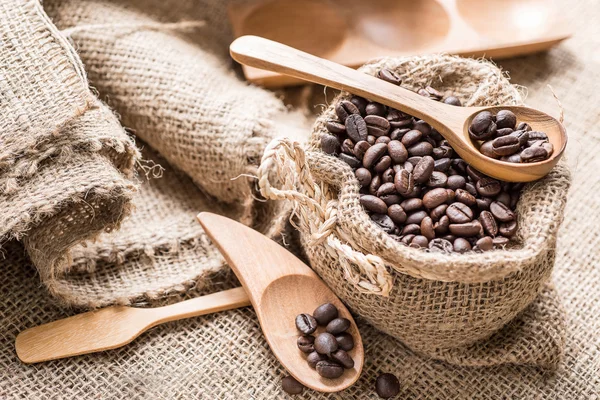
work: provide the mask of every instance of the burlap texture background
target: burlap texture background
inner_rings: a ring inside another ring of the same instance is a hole
[[[377,398],[373,390],[375,377],[381,372],[394,372],[403,384],[400,398],[421,399],[465,399],[532,398],[591,399],[600,396],[600,353],[598,349],[600,297],[595,287],[600,285],[600,274],[596,265],[600,240],[597,230],[600,201],[595,194],[600,188],[597,172],[600,167],[596,154],[600,150],[599,119],[596,107],[598,95],[594,88],[599,78],[600,27],[593,22],[600,18],[597,1],[584,0],[570,5],[565,11],[581,30],[579,35],[548,54],[529,56],[502,63],[513,75],[513,81],[530,87],[528,103],[556,114],[555,105],[544,85],[550,82],[564,104],[571,141],[569,151],[574,180],[565,219],[557,246],[557,266],[553,280],[567,312],[566,355],[557,371],[551,372],[536,368],[510,365],[483,368],[459,367],[417,356],[396,340],[361,322],[360,329],[365,342],[367,358],[362,379],[352,388],[342,393],[327,396],[311,392],[297,398]],[[57,306],[40,283],[21,245],[9,243],[4,245],[7,258],[1,261],[0,294],[0,397],[41,399],[68,398],[93,398],[168,399],[172,398],[243,399],[284,398],[278,382],[285,373],[270,352],[262,336],[254,313],[248,308],[168,324],[154,329],[127,347],[102,354],[29,366],[21,365],[13,350],[14,337],[20,330],[65,316],[71,313]],[[198,1],[194,2],[170,2],[164,5],[164,17],[174,23],[182,19],[202,19],[222,34],[224,39],[213,41],[220,57],[225,57],[228,38],[224,6],[221,2]],[[233,286],[236,282],[224,269],[203,281],[203,290],[207,292]],[[554,318],[534,303],[526,312]],[[506,329],[518,329],[526,324],[516,321]]]
[[[313,268],[342,300],[356,313],[383,331],[400,339],[414,350],[436,357],[439,349],[450,349],[465,346],[486,338],[521,312],[537,295],[553,269],[557,232],[562,219],[571,177],[565,162],[560,162],[547,177],[524,188],[517,206],[519,227],[514,244],[505,249],[481,253],[441,254],[407,247],[392,239],[368,217],[360,203],[359,185],[350,166],[336,157],[328,156],[321,151],[321,136],[327,133],[326,122],[337,119],[333,104],[352,96],[342,92],[317,119],[310,138],[310,145],[304,156],[299,148],[290,149],[289,141],[275,140],[266,150],[259,172],[260,190],[266,198],[291,200],[305,250]],[[517,89],[511,85],[498,68],[486,62],[447,56],[423,56],[386,59],[360,67],[361,72],[374,75],[384,67],[394,71],[403,79],[403,86],[414,91],[431,85],[441,92],[452,91],[465,106],[477,106],[507,104],[518,105],[523,104]],[[281,190],[273,189],[261,172],[277,169],[283,182],[286,177],[290,182]],[[538,348],[540,354],[546,353],[548,349]]]

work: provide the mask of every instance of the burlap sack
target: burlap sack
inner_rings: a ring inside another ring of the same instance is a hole
[[[42,280],[55,295],[54,283],[57,276],[66,272],[69,267],[69,249],[76,243],[96,237],[99,233],[116,228],[129,213],[131,199],[137,189],[137,183],[133,181],[135,162],[140,158],[133,141],[126,133],[110,110],[91,93],[83,67],[72,47],[49,21],[39,2],[0,2],[0,59],[2,63],[0,85],[0,243],[12,239],[24,239],[25,248],[37,267]]]
[[[259,173],[261,190],[265,197],[275,199],[289,198],[294,202],[296,219],[304,247],[313,268],[335,292],[355,312],[383,331],[400,339],[412,349],[436,358],[468,361],[470,351],[468,346],[487,338],[511,320],[536,298],[549,278],[554,264],[557,232],[562,219],[570,180],[569,171],[563,161],[544,179],[526,186],[517,207],[519,230],[516,236],[518,243],[505,250],[496,250],[483,253],[451,254],[432,253],[402,245],[383,232],[365,213],[359,201],[359,185],[350,167],[336,157],[325,155],[320,149],[320,137],[326,132],[325,123],[336,118],[332,104],[316,121],[306,155],[300,146],[284,139],[272,142],[265,152]],[[430,85],[441,91],[451,90],[467,106],[507,104],[523,104],[519,93],[494,65],[486,62],[447,56],[425,56],[410,58],[391,58],[365,65],[360,71],[373,75],[383,67],[396,71],[403,79],[403,85],[413,90]],[[275,169],[284,182],[281,188],[274,188],[265,174]],[[342,93],[334,102],[351,96],[346,93]],[[454,356],[448,357],[453,349],[460,349]],[[556,324],[560,324],[560,313],[556,313]],[[547,350],[541,346],[537,351],[542,354]]]

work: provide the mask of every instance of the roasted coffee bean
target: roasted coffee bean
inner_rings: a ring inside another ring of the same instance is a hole
[[[381,176],[382,184],[387,183],[393,183],[394,177],[394,172],[392,168],[389,168],[381,174]]]
[[[354,366],[354,362],[352,358],[347,352],[342,349],[338,349],[337,351],[331,354],[331,358],[335,361],[342,365],[345,369],[352,369]]]
[[[482,154],[486,156],[495,159],[497,159],[501,157],[494,151],[493,144],[493,140],[489,140],[483,143],[482,143],[479,149]]]
[[[367,115],[364,119],[368,130],[368,134],[372,135],[376,137],[380,137],[385,135],[389,132],[390,128],[390,123],[386,118],[376,115]]]
[[[514,132],[514,129],[508,128],[500,128],[502,129],[497,129],[496,133],[496,137],[505,136],[510,134]]]
[[[495,200],[502,203],[508,207],[510,208],[511,206],[511,197],[509,193],[505,192],[502,192],[497,195]]]
[[[380,69],[382,70],[378,71],[377,77],[395,85],[400,85],[402,81],[400,75],[395,72],[388,69]]]
[[[520,147],[521,146],[525,146],[529,140],[529,132],[520,130],[516,130],[508,136],[513,136],[518,138]]]
[[[447,187],[453,190],[462,189],[464,188],[466,184],[466,180],[464,176],[458,175],[453,175],[448,177],[447,183]]]
[[[416,166],[418,163],[424,157],[420,156],[412,156],[407,159],[407,162],[413,165],[414,166]]]
[[[496,115],[496,124],[498,128],[509,128],[514,129],[517,121],[517,117],[512,111],[508,110],[500,110]]]
[[[351,103],[355,105],[358,109],[360,114],[364,116],[366,113],[366,107],[368,103],[368,101],[362,97],[358,96],[353,96],[350,100]]]
[[[526,163],[530,163],[542,161],[548,158],[548,152],[545,148],[541,147],[530,147],[523,150],[520,154],[522,162]]]
[[[433,209],[430,213],[431,218],[435,221],[438,221],[442,216],[446,215],[446,211],[449,205],[445,204],[441,204]]]
[[[449,205],[446,211],[446,214],[451,222],[456,224],[460,224],[470,222],[474,216],[473,212],[470,207],[465,204],[460,202],[456,202]]]
[[[532,131],[532,130],[531,126],[527,123],[526,122],[522,122],[517,125],[516,130]]]
[[[433,146],[430,143],[426,142],[419,142],[407,148],[408,154],[411,156],[427,156],[431,155],[433,150]]]
[[[433,171],[429,179],[426,184],[428,188],[443,188],[447,185],[448,177],[445,173],[438,171]]]
[[[403,135],[402,140],[401,138],[401,143],[407,148],[419,142],[421,139],[423,135],[421,131],[417,130],[410,130],[410,131]]]
[[[389,183],[385,183],[380,186],[377,192],[377,196],[381,198],[384,195],[391,194],[395,193],[395,187],[394,183],[388,182]]]
[[[484,251],[488,251],[492,249],[494,245],[492,237],[486,236],[477,240],[475,244],[475,248]]]
[[[380,197],[388,206],[397,205],[402,201],[402,197],[396,194],[393,194],[389,195],[385,195]],[[388,209],[388,214],[389,212],[389,208]]]
[[[384,201],[377,197],[372,195],[364,195],[360,197],[360,201],[364,208],[374,213],[384,214],[387,213],[387,206]]]
[[[373,170],[374,168],[375,172],[380,174],[384,172],[386,170],[391,167],[392,162],[391,158],[387,155],[385,155],[374,165]]]
[[[306,358],[308,364],[311,368],[315,369],[318,362],[321,361],[327,360],[329,358],[325,355],[321,354],[315,351],[309,354],[308,353],[307,360]]]
[[[408,156],[408,152],[405,147],[400,141],[396,140],[392,140],[387,144],[388,148],[388,153],[394,163],[399,164],[403,164],[407,160]]]
[[[384,398],[385,399],[393,397],[399,394],[400,390],[400,384],[397,378],[393,374],[389,373],[385,373],[377,377],[376,384],[376,392],[380,398]]]
[[[518,227],[516,219],[515,221],[512,221],[501,223],[499,227],[498,232],[503,236],[509,238],[515,235],[517,231]]]
[[[335,379],[340,377],[344,373],[344,369],[341,365],[334,361],[328,360],[325,360],[317,362],[316,369],[320,376],[330,379]]]
[[[341,134],[346,132],[346,128],[345,125],[337,121],[329,121],[326,123],[326,127],[329,132],[335,134]]]
[[[420,234],[420,225],[416,224],[408,224],[403,227],[401,234],[404,235],[415,235]]]
[[[500,182],[492,178],[484,178],[477,181],[476,186],[477,191],[481,196],[486,197],[493,197],[499,194],[501,190]]]
[[[326,328],[326,331],[334,335],[340,334],[350,328],[351,323],[348,319],[339,317],[329,322]]]
[[[434,230],[437,236],[442,235],[443,235],[447,233],[449,229],[450,221],[449,217],[447,215],[443,215],[434,225]]]
[[[427,248],[429,243],[429,241],[425,236],[421,235],[415,235],[410,241],[409,243],[408,243],[410,247],[419,248]]]
[[[353,156],[344,153],[340,153],[338,157],[343,161],[347,163],[351,168],[358,168],[362,165],[361,164],[360,160]]]
[[[430,250],[435,251],[449,253],[453,251],[453,247],[452,243],[447,240],[439,238],[437,238],[430,241],[428,246]]]
[[[367,141],[358,141],[354,146],[354,155],[360,160],[364,159],[363,158],[365,153],[371,146]]]
[[[325,303],[314,309],[313,316],[317,322],[321,326],[326,326],[329,322],[338,317],[338,311],[335,305],[331,303]]]
[[[449,97],[445,98],[443,102],[450,105],[457,106],[462,106],[461,102],[457,97],[453,96],[447,96]]]
[[[412,224],[416,224],[420,225],[422,220],[428,215],[426,211],[420,210],[422,211],[416,211],[412,213],[408,214],[407,219],[405,223],[408,225]]]
[[[429,156],[424,156],[416,165],[413,171],[413,178],[415,183],[424,183],[428,181],[433,171],[435,162],[433,158]]]
[[[338,343],[338,347],[343,350],[345,351],[349,351],[353,349],[354,347],[354,340],[351,334],[345,332],[335,336]]]
[[[387,136],[380,136],[382,137],[378,137],[375,142],[376,144],[378,143],[382,143],[387,144],[392,140]]]
[[[471,250],[472,246],[471,245],[466,239],[462,238],[457,238],[454,240],[453,247],[455,252],[463,253],[464,252]]]
[[[360,112],[358,108],[351,102],[346,100],[344,100],[335,105],[335,110],[337,115],[340,120],[345,124],[347,129],[347,118],[351,115],[356,114],[360,116]]]
[[[548,141],[548,137],[546,133],[538,131],[530,131],[529,134],[529,140],[535,141],[540,140]]]
[[[390,217],[385,214],[371,214],[371,219],[382,229],[387,233],[393,233],[395,230],[395,226],[393,221]]]
[[[469,132],[472,138],[476,140],[486,140],[492,137],[495,132],[495,128],[494,117],[491,112],[487,111],[482,111],[476,115],[473,119],[469,128]]]
[[[512,135],[502,136],[497,138],[493,140],[492,147],[493,151],[499,156],[508,156],[513,154],[519,151],[521,144],[520,146],[519,138]]]
[[[381,177],[378,175],[374,175],[376,176],[373,176],[370,184],[369,185],[369,193],[372,195],[376,195],[378,189],[381,185],[382,184]]]
[[[361,117],[359,113],[350,115],[346,120],[345,123],[347,135],[355,142],[363,141],[367,140],[368,134],[367,126],[362,116]]]
[[[498,227],[496,221],[491,212],[487,211],[482,211],[479,216],[479,220],[485,232],[493,237],[498,234]]]
[[[306,335],[312,334],[317,328],[317,322],[314,317],[309,314],[304,313],[298,315],[295,320],[296,328],[301,332]]]
[[[407,215],[403,208],[398,204],[393,204],[388,207],[387,213],[388,215],[392,220],[395,224],[400,225],[404,224],[407,218]]]
[[[371,182],[372,177],[371,173],[368,169],[364,168],[359,168],[355,171],[355,175],[360,185],[364,187],[368,186]]]
[[[282,379],[281,385],[283,390],[287,393],[293,395],[297,394],[301,394],[304,390],[304,386],[293,377],[291,376],[287,376]]]
[[[489,177],[478,170],[469,165],[468,165],[465,170],[467,174],[472,180],[474,182],[476,182],[483,178],[487,178]]]
[[[414,179],[412,174],[405,169],[404,169],[399,172],[401,173],[396,173],[394,180],[395,186],[398,193],[402,195],[408,195],[413,191],[414,187]]]
[[[310,353],[314,351],[314,343],[315,337],[311,335],[304,335],[306,336],[302,336],[298,337],[297,341],[297,345],[300,350],[305,353]]]
[[[448,193],[446,189],[442,188],[435,188],[426,193],[423,197],[422,203],[427,209],[432,209],[444,203],[448,200]]]
[[[408,128],[396,128],[391,132],[390,137],[391,140],[396,140],[400,141],[404,134],[411,130]]]
[[[475,196],[468,191],[462,189],[458,189],[455,191],[456,195],[455,199],[459,202],[471,207],[476,205],[476,200]],[[465,187],[468,188],[468,184],[466,184]]]
[[[434,170],[437,171],[443,172],[447,172],[450,166],[450,159],[448,158],[441,158],[434,161]]]
[[[375,115],[384,116],[386,111],[386,107],[383,105],[379,103],[373,102],[369,102],[371,103],[368,103],[365,110],[367,115]]]
[[[493,244],[496,246],[501,246],[501,247],[506,245],[509,243],[509,239],[506,237],[502,236],[498,236],[494,238],[493,239]]]
[[[450,224],[449,229],[451,233],[457,236],[463,237],[467,237],[476,236],[482,233],[482,227],[478,220],[474,220],[466,223],[458,224]]]
[[[444,95],[432,87],[431,86],[427,86],[425,89],[431,98],[435,99],[436,100],[441,100],[443,96]]]
[[[515,216],[512,210],[502,203],[495,201],[490,204],[490,211],[497,220],[502,222],[506,222],[514,220]]]
[[[432,240],[435,238],[435,234],[433,221],[431,217],[427,216],[427,217],[423,218],[420,225],[421,235],[425,236],[428,240]]]
[[[464,175],[466,173],[468,165],[465,161],[459,158],[453,158],[451,162],[451,166],[459,173]]]
[[[376,138],[374,136],[370,135],[368,135],[366,140],[369,144],[370,145],[374,145],[376,142]]]
[[[448,188],[447,191],[448,195],[448,199],[447,204],[451,204],[455,200],[456,192],[453,190]]]
[[[335,338],[331,333],[325,332],[318,335],[315,339],[314,343],[314,347],[317,352],[321,354],[329,355],[333,352],[335,352],[338,348],[337,340]]]
[[[340,144],[339,140],[336,136],[328,134],[324,134],[321,138],[321,146],[323,151],[327,154],[338,154],[340,151]]]
[[[397,110],[391,110],[388,112],[387,119],[391,125],[391,129],[404,128],[409,127],[412,123],[412,118],[409,116]]]
[[[373,145],[368,149],[366,151],[363,157],[362,162],[363,166],[368,169],[374,166],[387,152],[387,145],[383,143],[378,143]]]
[[[424,137],[428,136],[432,131],[431,125],[422,120],[416,120],[413,125],[413,129],[421,131]]]
[[[347,154],[350,155],[354,155],[354,141],[353,143],[351,139],[345,139],[342,144],[341,149],[342,152]]]
[[[522,162],[521,157],[519,153],[515,153],[515,154],[508,156],[501,157],[500,160],[503,161],[514,163],[520,163]]]
[[[415,236],[415,234],[406,234],[408,235],[404,235],[400,236],[400,242],[406,245],[408,245],[410,242]]]

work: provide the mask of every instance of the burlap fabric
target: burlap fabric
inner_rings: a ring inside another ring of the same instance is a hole
[[[132,197],[138,186],[133,180],[134,164],[140,156],[132,139],[126,133],[110,110],[91,93],[84,70],[73,48],[50,22],[39,3],[31,2],[1,2],[0,7],[0,58],[1,62],[0,97],[0,241],[23,238],[26,250],[38,269],[41,278],[53,294],[59,295],[56,291],[56,279],[69,269],[69,249],[76,243],[96,237],[101,231],[114,229],[130,211]]]
[[[554,262],[557,232],[563,217],[570,177],[566,164],[562,162],[545,178],[525,187],[517,207],[519,227],[515,244],[504,250],[447,255],[404,246],[391,238],[368,217],[359,201],[359,185],[350,167],[337,157],[325,155],[320,148],[321,136],[327,133],[326,122],[337,119],[333,104],[352,95],[342,92],[316,121],[306,155],[299,146],[286,139],[276,140],[267,147],[259,173],[261,191],[266,198],[292,200],[303,245],[313,268],[351,309],[378,328],[400,339],[414,350],[447,360],[448,349],[463,347],[488,337],[524,309],[538,294],[550,276]],[[386,59],[363,66],[360,71],[373,75],[383,68],[394,70],[402,77],[404,86],[414,91],[430,84],[442,92],[452,91],[466,107],[505,104],[524,104],[517,89],[508,82],[499,69],[487,62],[448,56],[423,56],[419,57]],[[260,174],[277,169],[284,183],[281,188],[272,187],[268,177]],[[557,314],[556,325],[561,323],[560,313]],[[547,350],[539,347],[538,352],[542,355]]]
[[[598,116],[595,106],[598,100],[594,85],[598,82],[600,35],[598,24],[585,22],[585,16],[599,15],[595,0],[570,3],[566,11],[581,30],[580,35],[548,54],[521,58],[502,64],[513,73],[513,80],[531,88],[528,104],[556,114],[555,104],[544,85],[550,81],[563,102],[570,136],[570,162],[574,172],[574,182],[558,242],[554,283],[567,312],[567,331],[564,358],[556,371],[509,364],[493,367],[461,367],[418,356],[397,340],[360,321],[359,325],[365,344],[367,358],[363,375],[357,384],[342,393],[326,395],[308,391],[298,398],[376,399],[373,389],[375,377],[382,372],[391,372],[399,376],[402,386],[399,398],[416,399],[541,399],[591,399],[600,397],[600,354],[598,350],[600,299],[596,286],[600,285],[596,249],[600,244],[597,232],[599,201],[595,194],[600,188],[597,172],[600,164],[595,155],[600,149],[600,137],[597,132]],[[4,244],[6,257],[0,263],[0,398],[16,399],[95,398],[158,399],[248,399],[287,398],[278,385],[285,372],[269,350],[260,331],[254,312],[248,308],[171,323],[155,328],[126,347],[100,354],[30,366],[21,364],[16,357],[13,345],[16,334],[23,329],[69,315],[71,311],[58,307],[43,287],[22,246],[14,242]],[[168,22],[187,20],[205,20],[218,58],[225,58],[230,38],[223,1],[162,2],[161,16]],[[189,296],[230,287],[237,284],[228,271],[214,264],[219,272],[202,275],[203,261],[194,262],[193,256],[181,260],[174,254],[169,260],[170,272],[186,269],[203,277],[188,292]],[[533,321],[556,318],[536,300],[522,315],[534,315]],[[199,194],[187,180],[179,195],[169,201],[170,206],[187,195],[192,198]],[[517,331],[533,324],[524,319],[514,319],[505,329]],[[165,201],[170,185],[152,193]],[[205,204],[213,208],[216,202],[205,196]],[[168,220],[166,208],[161,208],[163,223]],[[157,2],[149,2],[147,8],[158,7]],[[163,176],[173,179],[168,169]],[[544,340],[552,335],[535,335]],[[122,275],[112,283],[122,283]],[[123,4],[133,7],[128,1],[121,0]]]

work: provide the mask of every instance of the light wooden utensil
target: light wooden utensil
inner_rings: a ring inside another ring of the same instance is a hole
[[[324,392],[333,392],[345,389],[358,379],[364,363],[364,352],[360,334],[350,313],[335,295],[309,267],[285,249],[263,235],[233,220],[212,213],[201,213],[198,218],[205,231],[219,249],[242,283],[244,288],[232,289],[158,308],[139,308],[116,306],[85,313],[25,330],[16,337],[16,349],[18,357],[25,363],[33,363],[112,349],[125,345],[150,328],[165,322],[246,306],[253,305],[266,338],[273,352],[290,374],[307,387]],[[296,342],[299,334],[295,326],[295,317],[301,313],[311,313],[317,306],[330,301],[338,308],[340,315],[352,321],[351,328],[347,331],[354,337],[355,347],[349,352],[355,363],[354,369],[346,370],[342,377],[333,380],[321,378],[316,371],[308,366],[305,355],[297,348]]]
[[[353,68],[357,67],[372,59],[384,56],[407,56],[430,53],[447,53],[468,56],[485,56],[497,59],[544,50],[571,36],[573,28],[568,25],[558,5],[551,0],[379,0],[375,1],[355,0],[266,0],[243,3],[230,2],[229,13],[235,37],[254,35],[268,38]],[[295,77],[245,66],[244,71],[247,80],[269,87],[277,87],[303,83]]]
[[[230,46],[230,52],[233,58],[242,64],[276,72],[352,93],[400,110],[428,122],[449,142],[454,149],[466,162],[487,175],[504,181],[515,182],[526,182],[539,179],[547,175],[556,164],[564,152],[567,141],[566,131],[562,124],[554,118],[540,111],[531,108],[518,106],[478,107],[458,107],[435,101],[377,78],[333,62],[309,54],[274,41],[254,36],[244,36],[235,40]],[[502,109],[508,109],[515,113],[519,122],[528,122],[534,130],[545,132],[554,147],[554,153],[546,160],[534,163],[509,163],[487,157],[480,153],[476,144],[469,138],[468,129],[471,121],[476,114],[484,110],[488,110],[495,113]]]

